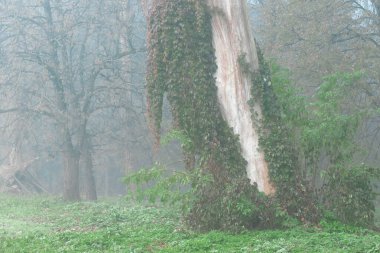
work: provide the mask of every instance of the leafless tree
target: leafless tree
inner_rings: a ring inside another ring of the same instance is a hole
[[[134,47],[129,21],[134,16],[130,9],[134,1],[83,1],[77,0],[63,1],[59,0],[27,1],[20,0],[7,3],[6,10],[2,10],[8,34],[6,50],[12,61],[9,68],[9,82],[13,84],[3,88],[15,97],[19,98],[17,103],[10,107],[4,106],[3,112],[16,111],[23,114],[24,119],[29,114],[31,122],[38,120],[49,129],[53,129],[51,142],[62,155],[64,168],[64,199],[69,200],[80,200],[79,181],[79,170],[81,162],[85,178],[85,196],[89,199],[96,199],[95,184],[92,169],[93,164],[92,149],[94,136],[104,133],[106,128],[112,125],[107,118],[102,117],[105,113],[116,112],[120,110],[133,110],[127,102],[126,95],[132,87],[125,79],[126,58],[141,51],[141,47]]]

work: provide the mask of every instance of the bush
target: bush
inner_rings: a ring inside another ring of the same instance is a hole
[[[200,188],[196,194],[197,198],[186,217],[187,224],[194,229],[203,231],[218,229],[237,232],[247,229],[268,228],[278,228],[286,226],[292,223],[286,212],[281,209],[275,198],[266,196],[257,190],[257,185],[251,185],[247,178],[240,178],[228,183],[226,188],[224,185],[214,185],[210,186],[206,185]]]
[[[326,178],[327,182],[322,189],[323,201],[326,208],[331,211],[338,220],[344,223],[349,224],[368,227],[373,225],[374,221],[375,208],[374,201],[376,197],[376,194],[373,190],[372,181],[376,178],[380,178],[380,170],[371,168],[365,166],[361,166],[349,168],[345,167],[336,166],[331,168],[327,171]]]
[[[248,178],[231,179],[225,184],[215,184],[211,176],[206,174],[199,169],[194,169],[190,171],[174,172],[170,172],[161,165],[157,165],[150,169],[143,169],[125,178],[124,181],[129,185],[133,184],[135,191],[131,191],[131,197],[140,202],[149,201],[152,203],[171,206],[180,206],[184,220],[189,227],[198,231],[221,230],[236,232],[242,231],[247,229],[262,228],[272,228],[289,227],[297,223],[295,219],[290,218],[275,197],[270,197],[258,191],[257,185],[251,185]]]

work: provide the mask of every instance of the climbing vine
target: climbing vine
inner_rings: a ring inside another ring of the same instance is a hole
[[[190,140],[192,145],[186,145],[185,150],[186,154],[197,158],[197,165],[205,175],[211,175],[212,180],[207,184],[192,183],[197,198],[188,214],[188,222],[192,227],[200,229],[222,229],[241,228],[271,220],[259,217],[264,216],[264,209],[258,209],[255,205],[257,199],[264,199],[260,202],[266,202],[265,198],[261,196],[256,187],[250,185],[246,175],[246,162],[241,153],[241,149],[238,137],[227,124],[220,111],[217,96],[217,89],[214,76],[217,69],[214,48],[212,42],[211,14],[209,9],[203,1],[179,0],[166,0],[157,5],[151,16],[149,28],[149,58],[147,79],[149,114],[158,141],[159,139],[163,100],[166,95],[170,104],[174,120],[174,126],[178,129]]]
[[[255,72],[247,62],[244,55],[239,56],[238,61],[243,72],[251,77],[252,82],[251,89],[251,99],[249,102],[251,108],[251,112],[255,126],[259,131],[259,144],[264,153],[268,166],[270,178],[276,189],[276,198],[287,213],[303,222],[318,222],[321,217],[321,213],[317,207],[314,194],[309,185],[303,176],[298,161],[297,151],[291,136],[291,132],[284,123],[282,117],[282,111],[272,87],[270,68],[269,64],[265,61],[262,52],[257,45],[259,68]],[[262,115],[261,119],[257,119],[258,112],[255,111],[255,105],[260,106]]]
[[[201,1],[181,0],[177,1],[167,0],[157,6],[150,23],[149,57],[148,92],[150,117],[154,123],[154,128],[158,139],[162,112],[162,105],[165,94],[167,96],[174,118],[174,125],[181,130],[191,141],[193,145],[187,151],[201,156],[204,164],[214,160],[218,165],[213,172],[215,178],[232,177],[237,177],[243,174],[245,166],[245,162],[241,154],[238,140],[222,117],[217,100],[217,89],[214,76],[216,69],[214,50],[212,43],[211,17],[205,4]]]

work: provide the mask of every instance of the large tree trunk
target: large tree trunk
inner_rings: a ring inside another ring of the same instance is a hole
[[[57,43],[57,34],[55,24],[56,22],[53,18],[53,11],[50,0],[44,0],[43,5],[45,17],[47,24],[47,36],[49,40],[50,52],[50,61],[51,66],[47,65],[46,69],[49,73],[49,77],[52,82],[59,111],[64,115],[68,113],[68,108],[65,90],[66,83],[61,72],[62,65],[66,66],[60,61],[59,54],[60,50],[59,43]],[[64,183],[63,196],[66,201],[76,201],[80,200],[79,187],[79,162],[80,156],[73,145],[72,138],[68,125],[68,119],[65,119],[65,122],[62,127],[64,147],[63,153],[64,169]]]
[[[91,144],[87,137],[84,145],[82,151],[83,166],[84,188],[84,197],[86,200],[95,201],[97,200],[96,184],[93,172],[93,159],[91,149]]]
[[[259,138],[257,129],[255,129],[251,117],[251,112],[248,103],[250,99],[250,89],[252,82],[248,75],[245,75],[239,67],[238,60],[239,56],[245,55],[248,62],[254,70],[258,70],[258,60],[255,43],[249,25],[245,0],[208,0],[209,6],[217,11],[213,12],[213,39],[218,68],[216,76],[218,91],[218,97],[223,115],[229,126],[233,128],[234,132],[240,136],[240,141],[242,149],[242,154],[248,163],[247,168],[247,174],[252,183],[256,182],[260,191],[270,194],[274,191],[269,179],[267,162],[266,164],[263,153],[259,151]],[[261,108],[255,104],[255,110],[260,118],[261,112]]]
[[[252,121],[250,107],[247,102],[251,99],[250,89],[252,82],[249,76],[244,74],[240,68],[238,61],[239,56],[245,55],[246,59],[251,66],[253,70],[257,70],[259,66],[255,43],[248,20],[247,8],[245,0],[206,0],[212,11],[213,40],[218,69],[216,75],[218,91],[218,98],[223,115],[229,126],[233,128],[235,134],[239,135],[243,155],[248,164],[247,167],[247,175],[252,183],[256,182],[260,191],[270,194],[274,192],[274,188],[270,182],[268,170],[268,166],[264,158],[264,154],[259,149],[259,140],[258,131]],[[153,3],[148,0],[140,0],[145,13],[149,13],[149,5],[153,11],[160,0]],[[261,107],[256,103],[255,110],[261,118]]]
[[[64,167],[64,192],[63,194],[64,200],[69,201],[79,201],[80,199],[79,188],[79,155],[75,150],[70,143],[66,143],[64,153],[63,151]]]

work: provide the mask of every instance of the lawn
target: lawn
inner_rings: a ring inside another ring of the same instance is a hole
[[[180,221],[177,210],[132,204],[122,199],[97,201],[97,203],[65,203],[57,198],[45,197],[35,197],[31,198],[0,195],[0,252],[100,252],[264,252],[359,252],[380,252],[380,234],[364,229],[345,226],[335,223],[322,223],[319,228],[312,228],[298,227],[287,230],[269,230],[245,232],[238,235],[216,231],[205,233],[197,233],[187,230]]]

